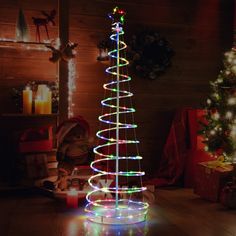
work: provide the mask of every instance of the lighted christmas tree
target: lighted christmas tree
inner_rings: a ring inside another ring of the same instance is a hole
[[[134,123],[133,114],[135,110],[132,106],[131,98],[133,95],[130,91],[129,81],[132,79],[127,72],[127,68],[128,62],[125,58],[125,48],[127,47],[123,39],[124,37],[123,25],[125,12],[116,7],[109,16],[112,21],[112,34],[110,37],[114,45],[114,49],[108,53],[111,59],[111,66],[105,70],[109,75],[110,80],[103,85],[105,93],[105,97],[101,102],[103,108],[102,115],[98,117],[101,124],[101,130],[96,133],[100,141],[94,149],[96,156],[95,161],[91,163],[91,167],[94,171],[94,175],[89,179],[89,183],[93,190],[87,194],[87,199],[88,203],[85,208],[88,213],[88,218],[95,222],[110,224],[130,224],[146,220],[148,204],[142,201],[141,194],[146,188],[142,186],[142,177],[145,173],[141,171],[140,162],[142,158],[139,154],[137,145],[139,142],[136,138],[135,128],[138,126]]]
[[[231,162],[235,162],[236,150],[236,52],[235,48],[233,48],[224,54],[224,69],[220,71],[220,72],[217,78],[214,82],[210,82],[212,92],[206,102],[206,108],[205,121],[201,121],[202,128],[201,133],[203,137],[205,145],[205,150],[216,157],[222,156],[227,161]]]

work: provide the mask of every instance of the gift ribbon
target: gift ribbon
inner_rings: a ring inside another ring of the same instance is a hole
[[[227,170],[231,170],[232,167],[229,162],[225,162],[225,160],[224,156],[219,156],[216,160],[212,161],[210,161],[206,163],[207,167],[214,169],[218,168],[219,167]]]

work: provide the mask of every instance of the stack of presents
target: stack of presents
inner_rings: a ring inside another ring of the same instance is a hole
[[[41,189],[48,192],[53,193],[53,196],[59,198],[66,198],[72,189],[77,191],[78,197],[82,201],[91,188],[88,183],[88,179],[93,173],[90,164],[94,159],[93,148],[89,141],[89,123],[80,116],[65,121],[57,128],[56,135],[57,144],[54,145],[52,129],[51,126],[32,129],[29,129],[22,133],[19,144],[19,152],[23,155],[26,162],[27,172],[26,170],[29,179],[34,180],[34,184]],[[144,195],[145,199],[150,202],[155,201],[154,192],[155,189],[153,185],[148,185]],[[108,179],[98,179],[98,185],[108,187],[113,184],[114,179],[111,175]],[[122,146],[120,152],[126,152],[125,146]],[[104,152],[112,151],[112,149],[108,150],[103,149]],[[137,195],[133,196],[138,198],[141,196]],[[57,149],[52,150],[55,145]]]
[[[203,110],[183,108],[176,111],[174,115],[162,153],[159,158],[160,158],[159,163],[155,171],[154,175],[145,180],[144,183],[153,185],[157,188],[169,186],[183,186],[187,188],[193,188],[194,193],[198,195],[202,198],[214,202],[221,202],[226,206],[232,208],[236,208],[236,181],[234,176],[236,176],[235,169],[232,164],[224,162],[221,158],[216,159],[204,151],[204,146],[202,138],[198,133],[200,127],[199,122],[202,118],[204,114]]]
[[[216,159],[204,151],[204,146],[203,141],[201,136],[197,134],[199,129],[199,119],[200,121],[205,111],[201,110],[192,109],[187,111],[189,128],[190,145],[190,149],[188,150],[188,154],[185,177],[185,185],[188,187],[193,187],[194,193],[198,195],[202,198],[214,202],[220,202],[227,207],[232,208],[236,208],[236,167],[231,163],[224,162],[224,158],[220,156]]]
[[[92,190],[88,182],[89,177],[94,174],[93,170],[91,169],[90,164],[95,158],[93,152],[93,148],[89,142],[89,124],[81,117],[77,117],[63,123],[58,129],[57,135],[58,147],[57,151],[58,169],[58,177],[54,184],[57,183],[57,190],[56,195],[59,196],[61,192],[64,192],[74,188],[78,190],[79,198],[83,199],[88,192]],[[107,177],[98,177],[93,181],[97,186],[104,187],[114,187],[115,176],[107,175]],[[155,200],[154,190],[155,190],[153,185],[147,185],[147,190],[141,197],[139,193],[131,195],[135,198],[139,199],[143,197],[146,201],[151,202]],[[109,165],[102,163],[99,168],[112,171],[116,166],[109,162]],[[126,155],[127,151],[126,145],[120,144],[119,149],[120,155]],[[111,147],[109,148],[104,147],[102,151],[105,154],[111,154],[115,152],[115,149]],[[127,182],[120,179],[119,185],[127,188],[127,184],[134,186],[136,183]],[[99,192],[95,195],[98,197],[102,197],[109,198],[112,194]],[[124,193],[122,193],[122,198],[130,198],[131,196]],[[111,138],[115,133],[110,132]]]
[[[26,179],[39,186],[54,192],[55,193],[66,193],[66,191],[72,187],[82,190],[86,184],[88,179],[91,174],[91,169],[89,165],[94,157],[93,156],[91,144],[89,142],[89,125],[80,115],[78,117],[66,120],[54,131],[52,126],[48,126],[37,128],[31,128],[26,130],[21,134],[18,147],[19,151],[23,157],[25,169],[24,170]],[[55,138],[55,132],[56,134],[56,141]]]

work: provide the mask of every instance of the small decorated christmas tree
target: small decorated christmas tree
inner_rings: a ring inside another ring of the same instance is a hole
[[[210,153],[216,157],[222,156],[227,161],[232,162],[236,161],[236,96],[236,49],[232,47],[232,49],[224,54],[224,69],[220,71],[219,75],[215,81],[210,83],[212,89],[212,93],[207,100],[205,110],[206,108],[205,120],[201,122],[202,129],[200,131],[203,137],[205,145],[205,151]]]
[[[27,23],[25,19],[25,17],[22,9],[19,9],[18,18],[17,17],[16,28],[16,40],[21,41],[29,41],[29,31]]]

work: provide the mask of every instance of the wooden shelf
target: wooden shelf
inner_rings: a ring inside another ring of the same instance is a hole
[[[45,154],[43,153],[49,154],[56,153],[57,152],[57,148],[53,147],[55,148],[50,149],[52,150],[43,151],[39,151],[41,150],[37,151],[27,152],[23,153],[24,155],[37,154]],[[53,162],[55,162],[54,160]]]
[[[42,117],[57,118],[58,116],[58,114],[57,113],[47,114],[31,114],[15,113],[4,113],[0,115],[3,117],[25,117],[29,118],[34,117],[32,118]]]
[[[0,39],[0,48],[14,48],[18,49],[35,50],[46,51],[50,51],[50,49],[45,46],[47,46],[51,44],[48,42],[44,43],[42,42],[38,42],[26,41],[28,42],[22,41],[18,41],[14,39]]]

